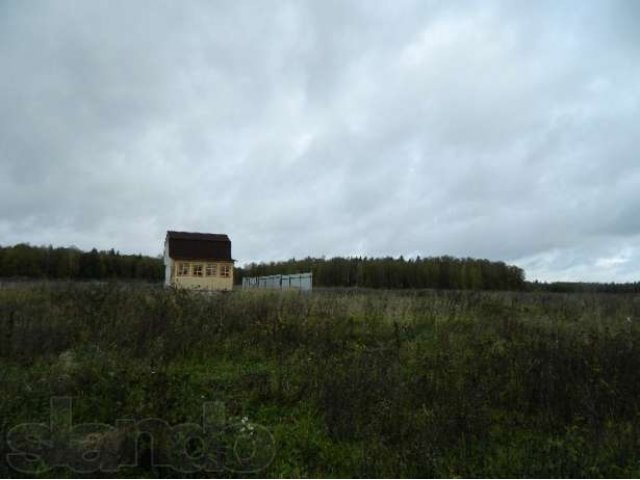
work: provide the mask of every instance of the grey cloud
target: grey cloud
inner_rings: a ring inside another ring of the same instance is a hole
[[[0,10],[0,164],[0,245],[22,241],[159,253],[165,229],[229,232],[234,242],[234,255],[240,262],[310,255],[441,255],[479,256],[514,262],[526,268],[528,278],[604,280],[632,280],[640,265],[637,248],[639,195],[640,77],[637,4],[630,2],[445,2],[403,1],[390,4],[365,2],[190,2],[2,2]]]

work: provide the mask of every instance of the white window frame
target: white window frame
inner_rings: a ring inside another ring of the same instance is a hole
[[[221,277],[228,278],[230,277],[231,269],[229,265],[221,265],[220,274]]]

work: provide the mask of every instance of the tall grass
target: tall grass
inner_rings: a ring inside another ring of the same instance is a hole
[[[0,417],[4,431],[21,422],[46,421],[51,396],[71,396],[75,399],[74,421],[113,423],[116,419],[158,417],[172,424],[198,420],[203,401],[222,401],[231,417],[246,417],[267,427],[276,439],[276,456],[260,476],[464,476],[623,477],[640,475],[638,417],[640,410],[640,296],[477,292],[328,290],[306,295],[293,292],[241,291],[226,295],[213,295],[122,284],[84,285],[70,283],[0,289]],[[172,476],[178,473],[141,464],[122,475]],[[1,451],[0,474],[15,476]]]

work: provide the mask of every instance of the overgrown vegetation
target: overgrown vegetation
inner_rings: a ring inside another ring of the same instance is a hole
[[[617,477],[640,477],[639,403],[640,399],[640,298],[636,296],[469,292],[353,290],[315,292],[311,295],[257,291],[210,295],[119,284],[83,285],[71,283],[0,289],[0,417],[4,435],[21,422],[48,422],[50,397],[74,397],[73,423],[100,422],[113,425],[117,419],[160,418],[171,424],[199,421],[204,402],[222,402],[229,417],[264,425],[275,437],[275,458],[255,475],[272,477],[313,476]],[[118,475],[179,476],[183,474],[149,462],[149,444],[142,444],[139,465],[123,469]],[[8,444],[2,441],[0,475],[19,476],[7,463]],[[61,467],[49,471],[44,463],[36,475],[77,475]],[[156,453],[161,459],[171,455],[165,443],[156,444]],[[116,453],[128,446],[116,434]],[[197,470],[189,476],[211,476]]]

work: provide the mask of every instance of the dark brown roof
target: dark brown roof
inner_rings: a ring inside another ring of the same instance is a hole
[[[226,234],[214,234],[185,232],[167,231],[167,237],[169,248],[169,257],[178,260],[214,260],[233,261],[231,255],[231,242],[229,238]]]

